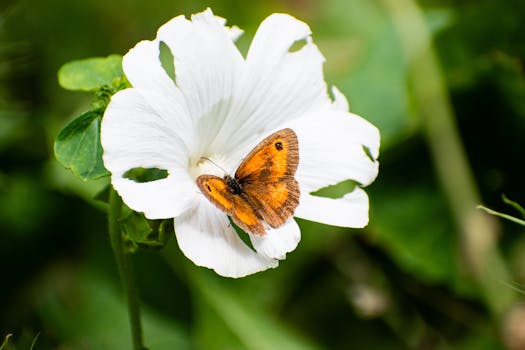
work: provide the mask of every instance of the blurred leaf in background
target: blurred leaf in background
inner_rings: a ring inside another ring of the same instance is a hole
[[[126,307],[117,288],[100,277],[98,271],[91,271],[83,267],[74,267],[75,271],[67,271],[72,266],[63,266],[57,265],[47,272],[47,280],[39,288],[37,299],[37,307],[39,314],[43,321],[56,337],[61,340],[61,346],[74,349],[131,349],[131,340]],[[189,340],[182,327],[166,319],[150,313],[146,310],[144,314],[144,333],[149,340],[148,345],[153,349],[190,349]]]

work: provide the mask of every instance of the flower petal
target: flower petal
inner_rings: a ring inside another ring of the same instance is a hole
[[[212,269],[220,275],[227,277],[241,277],[271,268],[275,268],[279,264],[276,260],[264,257],[251,250],[239,237],[226,216],[204,198],[198,198],[194,207],[175,219],[175,228],[177,240],[180,248],[187,257],[197,265]]]
[[[224,20],[213,15],[212,10],[208,9],[201,13],[193,15],[190,21],[181,16],[174,18],[159,29],[157,39],[166,43],[171,50],[175,60],[176,82],[187,102],[190,113],[194,119],[198,121],[197,130],[199,137],[205,144],[200,147],[205,147],[212,142],[215,135],[229,112],[229,105],[239,72],[245,62],[232,40],[232,30],[224,25]],[[195,151],[202,154],[203,149]]]
[[[287,14],[272,14],[261,23],[252,42],[247,56],[247,60],[252,65],[260,64],[261,68],[266,70],[271,69],[282,60],[283,56],[289,53],[289,49],[295,42],[309,38],[311,34],[311,30],[307,24]]]
[[[135,89],[126,89],[114,95],[104,114],[101,126],[101,142],[104,150],[103,157],[105,166],[112,174],[112,184],[128,206],[134,210],[142,212],[150,219],[169,218],[176,216],[185,209],[189,201],[195,194],[194,186],[185,169],[188,157],[185,145],[173,128],[169,121],[158,115]],[[138,183],[123,177],[128,170],[139,167],[167,169],[169,174],[166,179],[143,183]]]
[[[137,92],[141,94],[146,101],[157,114],[169,119],[175,130],[182,130],[181,134],[186,142],[190,142],[192,134],[187,132],[192,129],[192,121],[184,97],[164,69],[159,58],[160,50],[158,41],[141,41],[124,56],[123,61],[123,69],[128,79]]]
[[[309,220],[335,226],[361,228],[367,225],[368,221],[368,197],[366,193],[363,189],[356,187],[353,191],[338,199],[319,197],[308,194],[301,194],[300,203],[295,212],[295,216]]]
[[[167,169],[178,165],[184,168],[189,151],[181,139],[177,130],[172,124],[170,118],[159,115],[136,89],[132,88],[120,91],[113,96],[105,112],[101,126],[101,140],[104,151],[104,160],[113,172],[117,171],[121,172],[137,166],[151,167],[158,166]]]
[[[337,110],[348,112],[349,110],[349,105],[348,101],[346,97],[336,86],[332,86],[332,93],[334,98],[333,103],[333,107]]]
[[[376,178],[378,171],[378,162],[369,158],[365,147],[373,158],[377,159],[379,148],[379,134],[378,129],[364,119],[354,114],[340,111],[331,108],[318,112],[309,114],[288,124],[298,135],[300,158],[296,178],[300,184],[302,192],[309,193],[330,185],[333,185],[348,179],[354,180],[364,186],[368,185]]]
[[[170,174],[167,178],[150,182],[140,183],[135,182],[117,175],[112,175],[112,185],[122,198],[126,205],[132,209],[139,212],[143,212],[148,219],[163,219],[172,218],[187,210],[196,194],[194,190],[194,183],[188,175],[183,172],[178,174]]]
[[[301,238],[299,226],[293,218],[291,218],[282,226],[276,229],[267,229],[265,236],[254,235],[250,234],[251,242],[258,253],[266,257],[281,260],[286,258],[286,253],[293,251],[297,246]]]
[[[222,140],[225,148],[223,152],[228,153],[234,148],[251,138],[256,133],[263,134],[280,126],[286,121],[298,118],[308,111],[330,106],[331,102],[327,95],[322,68],[324,58],[310,37],[311,32],[306,24],[288,15],[276,14],[268,17],[260,26],[250,47],[246,62],[245,69],[235,92],[229,116],[217,139]],[[304,45],[297,51],[289,51],[293,44],[298,41],[305,41]],[[218,143],[216,147],[222,146]]]
[[[243,30],[236,26],[235,25],[231,27],[226,26],[227,21],[225,18],[215,15],[215,17],[220,24],[223,25],[227,32],[229,37],[232,41],[236,41],[244,32]],[[209,11],[211,12],[212,11],[208,8],[205,12]]]

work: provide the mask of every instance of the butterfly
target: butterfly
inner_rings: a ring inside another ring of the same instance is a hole
[[[196,180],[199,189],[209,201],[232,218],[233,222],[245,231],[257,235],[266,235],[266,227],[277,228],[285,223],[293,214],[299,203],[300,192],[298,183],[294,177],[299,163],[299,151],[298,138],[292,129],[286,128],[272,134],[259,143],[244,159],[237,169],[234,177],[227,174],[223,178],[212,175],[200,175]]]

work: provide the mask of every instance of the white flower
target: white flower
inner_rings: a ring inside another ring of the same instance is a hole
[[[364,187],[374,180],[378,171],[379,132],[375,127],[357,115],[349,113],[347,100],[337,89],[333,88],[334,102],[329,98],[322,70],[324,58],[312,40],[308,25],[286,14],[274,14],[265,19],[257,31],[245,59],[233,42],[242,32],[237,28],[226,28],[224,19],[214,16],[210,9],[192,16],[191,21],[180,15],[159,28],[156,40],[140,42],[124,56],[123,69],[133,87],[119,92],[113,96],[102,121],[101,134],[105,166],[111,173],[111,182],[128,206],[151,219],[175,218],[175,231],[180,248],[195,264],[213,269],[222,276],[240,277],[273,267],[289,252],[295,249],[300,239],[300,230],[293,217],[280,227],[268,230],[264,237],[248,234],[254,249],[243,242],[229,222],[228,216],[213,205],[200,192],[194,180],[201,174],[225,175],[221,169],[200,157],[210,158],[231,174],[254,146],[273,132],[285,128],[290,128],[297,134],[299,145],[299,164],[295,177],[299,184],[301,196],[294,216],[331,225],[347,227],[364,227],[368,221],[368,198],[361,186],[341,198],[333,199],[310,195],[317,190],[351,178]],[[128,179],[123,174],[136,167],[166,169],[169,175],[164,179],[142,183]],[[168,46],[174,58],[175,82],[169,77],[159,58],[161,42]],[[297,41],[305,44],[298,50],[290,51],[290,47]]]

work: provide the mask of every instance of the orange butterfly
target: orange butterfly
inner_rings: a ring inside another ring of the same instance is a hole
[[[212,175],[201,175],[195,181],[203,194],[217,207],[230,216],[237,225],[244,230],[253,234],[264,235],[266,232],[264,223],[273,228],[277,228],[286,222],[288,218],[292,216],[299,202],[300,191],[298,183],[294,177],[299,161],[298,139],[294,131],[288,128],[276,132],[264,139],[250,152],[237,169],[234,178],[227,174],[223,178]]]

